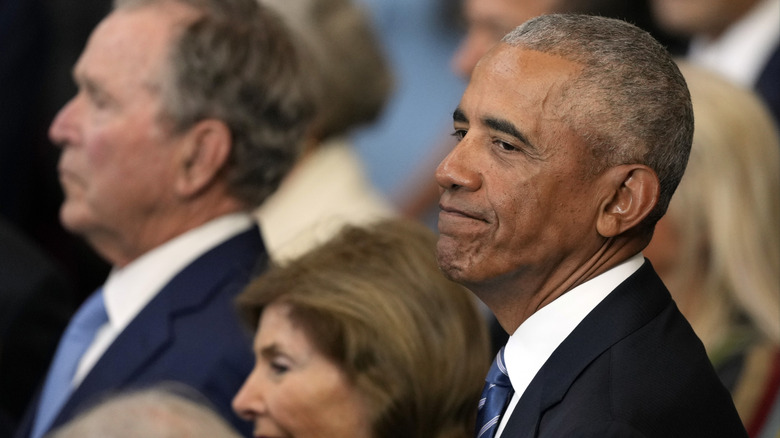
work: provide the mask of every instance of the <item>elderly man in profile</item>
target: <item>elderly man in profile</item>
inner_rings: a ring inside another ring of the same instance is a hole
[[[114,267],[107,280],[79,309],[62,338],[40,394],[33,402],[16,436],[37,438],[70,419],[85,405],[99,400],[105,393],[170,381],[180,382],[202,393],[231,423],[249,436],[251,426],[231,413],[230,402],[253,365],[250,339],[234,313],[232,299],[268,261],[263,242],[249,212],[273,192],[296,158],[312,111],[291,40],[279,20],[252,0],[117,0],[113,11],[96,27],[72,73],[79,92],[63,107],[50,127],[50,138],[63,149],[58,170],[65,197],[59,216],[67,229],[81,236]]]
[[[547,15],[530,20],[511,32],[478,63],[453,118],[457,144],[435,171],[441,189],[437,256],[444,274],[470,288],[493,312],[510,337],[490,371],[478,412],[477,437],[746,437],[730,396],[716,376],[702,345],[642,253],[684,172],[692,140],[693,120],[690,98],[684,79],[666,51],[648,33],[622,21],[583,15]]]

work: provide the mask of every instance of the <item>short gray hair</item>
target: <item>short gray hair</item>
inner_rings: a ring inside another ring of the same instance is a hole
[[[552,14],[531,19],[504,37],[503,42],[513,46],[555,55],[579,64],[583,67],[582,73],[565,91],[563,104],[570,114],[569,121],[575,130],[586,139],[593,153],[593,173],[615,165],[637,163],[646,165],[656,172],[660,181],[660,193],[657,205],[643,222],[645,226],[652,227],[665,212],[670,200],[684,173],[691,147],[693,132],[693,113],[690,95],[684,78],[666,49],[647,32],[621,20],[579,14]]]
[[[259,205],[276,189],[301,152],[303,138],[313,113],[313,104],[291,36],[277,15],[254,0],[115,0],[115,9],[134,8],[169,3],[178,3],[192,7],[199,15],[194,21],[185,24],[172,44],[167,68],[162,79],[163,118],[171,123],[175,132],[182,132],[205,118],[219,119],[229,127],[232,138],[232,146],[225,174],[232,194],[248,207]]]
[[[46,438],[134,438],[138,437],[153,438],[240,438],[240,434],[212,408],[202,395],[187,387],[171,384],[164,384],[158,387],[134,390],[115,394],[101,401],[51,433]]]

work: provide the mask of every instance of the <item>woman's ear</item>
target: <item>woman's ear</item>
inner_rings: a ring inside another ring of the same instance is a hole
[[[229,129],[224,122],[214,119],[207,119],[199,122],[186,133],[183,140],[184,144],[180,158],[176,186],[177,191],[181,196],[188,197],[198,193],[212,184],[225,166],[232,147],[232,137]]]
[[[656,173],[647,166],[638,164],[631,164],[612,167],[606,171],[605,176],[609,189],[609,194],[602,204],[597,221],[597,230],[603,237],[614,237],[640,224],[650,213],[657,203],[660,191],[660,184]]]

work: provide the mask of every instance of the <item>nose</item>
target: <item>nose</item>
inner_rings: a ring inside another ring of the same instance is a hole
[[[252,421],[265,412],[265,404],[261,395],[260,387],[260,383],[254,370],[248,377],[238,392],[233,399],[232,404],[233,411],[242,418],[246,420]]]
[[[60,110],[55,117],[49,129],[49,138],[57,146],[64,146],[78,142],[79,131],[77,122],[80,116],[81,106],[79,103],[78,95],[66,103]]]
[[[474,165],[477,157],[473,153],[474,145],[468,145],[468,133],[445,158],[441,162],[437,168],[435,174],[436,183],[446,191],[461,189],[472,191],[478,190],[481,185],[481,177],[478,171],[474,170]]]

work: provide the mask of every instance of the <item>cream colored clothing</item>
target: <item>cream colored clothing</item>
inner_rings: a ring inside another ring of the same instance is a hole
[[[331,237],[345,224],[363,224],[396,215],[395,209],[372,185],[365,175],[359,159],[350,145],[345,140],[334,140],[320,146],[298,164],[283,182],[280,188],[256,210],[267,251],[274,262],[282,262],[298,256]]]

